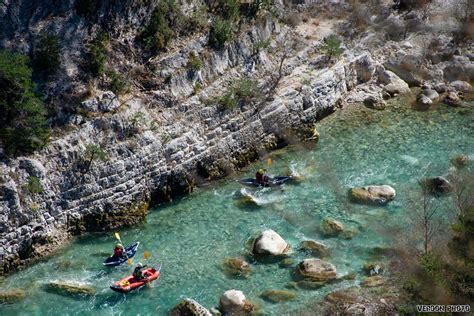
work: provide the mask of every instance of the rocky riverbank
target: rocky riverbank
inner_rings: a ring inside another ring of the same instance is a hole
[[[115,228],[119,225],[132,225],[146,218],[148,203],[161,203],[192,191],[193,186],[209,179],[219,178],[265,155],[270,150],[296,141],[312,139],[316,132],[313,123],[337,109],[354,102],[363,102],[374,108],[383,108],[384,99],[410,92],[410,86],[423,86],[425,97],[434,99],[431,89],[441,93],[440,99],[451,105],[461,105],[461,96],[472,89],[467,81],[474,80],[471,46],[457,51],[451,51],[449,37],[441,41],[434,56],[441,56],[438,63],[426,60],[417,33],[409,39],[401,39],[382,43],[366,34],[363,41],[346,38],[346,49],[342,59],[329,63],[320,48],[325,37],[337,31],[342,21],[336,18],[318,19],[318,23],[312,18],[294,28],[283,24],[269,14],[260,17],[259,22],[238,37],[236,41],[218,50],[209,50],[205,45],[208,37],[201,35],[150,61],[164,74],[173,74],[168,88],[136,92],[118,97],[110,91],[95,91],[94,96],[81,103],[82,113],[67,116],[67,125],[54,133],[49,146],[30,156],[0,161],[1,180],[0,185],[0,242],[1,274],[6,273],[57,248],[72,236],[89,231],[102,231]],[[232,109],[225,109],[211,101],[231,85],[234,79],[248,76],[264,91],[272,91],[263,98],[255,98]],[[189,72],[188,65],[191,52],[202,57],[202,69]],[[255,44],[261,39],[270,39],[270,49],[254,52]],[[386,19],[405,22],[409,16],[393,12]],[[300,43],[287,52],[282,48],[288,44],[288,38],[298,38]],[[273,89],[265,89],[272,86],[272,75],[280,69],[281,76]],[[417,78],[420,68],[424,75]],[[424,105],[429,102],[420,97]]]

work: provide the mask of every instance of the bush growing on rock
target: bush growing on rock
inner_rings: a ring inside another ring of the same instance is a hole
[[[209,4],[212,12],[227,21],[230,21],[234,23],[238,22],[240,15],[240,0],[212,0]]]
[[[34,176],[30,176],[28,179],[28,181],[27,188],[29,192],[33,194],[37,194],[43,192],[43,188],[39,179],[40,178],[38,178]]]
[[[85,157],[84,164],[82,170],[82,174],[84,175],[89,171],[94,160],[99,159],[102,161],[106,161],[108,158],[108,156],[105,150],[101,147],[97,145],[93,144],[87,144],[84,156]]]
[[[190,56],[188,66],[191,70],[195,71],[199,71],[203,66],[203,62],[198,56],[193,53],[191,53]]]
[[[328,59],[328,61],[332,61],[334,59],[332,58],[339,59],[342,54],[344,50],[341,46],[342,43],[340,39],[335,35],[331,35],[325,39],[322,48],[322,50]]]
[[[44,146],[49,136],[49,131],[45,115],[45,108],[43,103],[39,97],[34,93],[35,86],[32,80],[32,71],[27,65],[29,60],[26,56],[6,51],[2,51],[0,55],[0,91],[0,146],[3,146],[4,150],[7,155],[13,155],[26,153],[30,153]]]
[[[222,110],[230,110],[235,108],[241,103],[251,102],[256,99],[260,92],[258,86],[258,82],[254,80],[243,78],[245,79],[238,79],[233,82],[227,92],[223,95],[212,101],[212,102],[216,102],[220,105]]]
[[[228,20],[224,20],[220,18],[216,18],[213,22],[210,30],[209,37],[209,45],[215,49],[219,49],[223,47],[226,43],[232,40],[237,30],[237,26],[232,21]]]
[[[127,92],[129,88],[129,84],[125,76],[117,72],[112,70],[113,71],[109,71],[107,75],[108,75],[110,81],[109,86],[111,91],[117,95],[119,95]]]
[[[178,6],[174,0],[162,0],[154,11],[148,24],[142,32],[140,38],[147,48],[156,53],[158,51],[166,48],[169,42],[177,32],[183,21],[183,15]]]
[[[91,43],[89,48],[88,59],[89,68],[94,76],[99,76],[103,74],[105,69],[105,64],[107,61],[107,47],[109,42],[109,38],[106,32],[101,31],[95,38]]]
[[[50,75],[54,73],[58,68],[60,64],[60,48],[59,41],[58,37],[50,34],[46,32],[42,32],[39,39],[34,49],[33,58],[33,65],[36,72],[42,73],[46,75]]]

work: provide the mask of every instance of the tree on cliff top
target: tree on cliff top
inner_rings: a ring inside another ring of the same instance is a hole
[[[39,97],[34,92],[35,86],[32,80],[32,71],[27,65],[29,60],[26,56],[1,50],[0,55],[0,91],[0,143],[7,155],[27,154],[44,146],[49,136],[49,130],[45,115],[45,108],[43,103]]]

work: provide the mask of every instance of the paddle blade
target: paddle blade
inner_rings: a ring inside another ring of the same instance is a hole
[[[127,261],[128,265],[131,265],[132,263],[132,259],[130,258],[129,257]]]
[[[267,166],[270,167],[272,163],[272,162],[271,158],[268,158],[267,162]]]
[[[144,259],[148,259],[149,258],[149,254],[148,251],[145,250],[144,253]]]
[[[120,241],[120,236],[118,232],[114,232],[116,233],[114,234],[116,239]]]

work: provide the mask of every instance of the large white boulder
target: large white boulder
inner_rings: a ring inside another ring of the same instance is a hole
[[[249,314],[253,311],[254,307],[252,303],[247,300],[243,292],[235,289],[225,291],[220,298],[220,306],[222,310],[225,314],[234,315],[245,315]]]
[[[288,244],[279,234],[272,230],[265,230],[256,238],[253,249],[253,253],[259,255],[270,255],[277,256],[286,254],[290,250],[290,246]]]
[[[357,202],[367,203],[374,204],[383,204],[387,203],[395,198],[396,192],[394,188],[390,186],[386,185],[381,185],[379,186],[368,186],[360,188],[352,188],[350,191],[350,195],[351,199]]]

